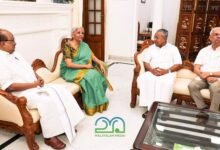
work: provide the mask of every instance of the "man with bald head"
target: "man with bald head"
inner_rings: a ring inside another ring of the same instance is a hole
[[[172,95],[173,91],[173,87],[176,76],[176,72],[180,67],[182,63],[181,57],[179,51],[177,47],[167,42],[168,32],[166,29],[160,29],[155,33],[154,40],[154,44],[149,47],[146,52],[143,61],[144,59],[144,65],[146,72],[140,75],[137,80],[139,86],[140,92],[139,102],[139,106],[147,106],[148,108],[149,109],[154,101],[167,102],[168,104],[171,100]]]
[[[0,29],[0,61],[1,59],[0,68],[0,88],[5,91],[10,92],[18,97],[23,96],[27,98],[27,107],[34,109],[38,109],[40,117],[40,122],[43,135],[45,139],[45,143],[55,149],[61,149],[65,148],[65,144],[60,140],[56,137],[61,134],[65,133],[67,137],[70,142],[74,139],[75,135],[75,127],[84,116],[83,112],[81,110],[72,95],[63,86],[55,85],[44,85],[44,81],[38,76],[34,72],[30,65],[26,62],[22,56],[15,52],[15,48],[16,44],[15,39],[12,33],[4,29]],[[36,150],[39,149],[38,145],[34,143],[31,147]]]
[[[211,30],[209,38],[212,44],[200,50],[198,54],[194,63],[194,71],[197,75],[199,77],[197,77],[190,83],[188,87],[191,95],[196,104],[199,109],[208,109],[208,107],[210,111],[217,112],[219,111],[220,103],[220,51],[220,27],[216,27]],[[210,92],[210,96],[211,102],[210,108],[204,103],[203,98],[200,92],[201,89],[205,89],[208,88]]]

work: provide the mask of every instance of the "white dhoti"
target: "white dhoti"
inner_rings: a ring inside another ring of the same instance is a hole
[[[65,133],[70,143],[74,139],[75,135],[75,126],[84,118],[84,114],[78,105],[74,97],[63,86],[59,85],[53,85],[49,84],[44,87],[27,90],[21,93],[21,95],[26,97],[27,99],[27,104],[29,108],[37,108],[40,115],[40,122],[44,138],[48,138],[56,136],[60,134]]]
[[[160,76],[156,76],[151,73],[152,72],[145,72],[139,76],[137,80],[139,89],[140,91],[139,102],[139,106],[147,106],[149,110],[154,101],[167,102],[168,104],[171,100],[172,95],[173,91],[173,86],[175,81],[176,73],[170,73]]]
[[[47,84],[43,87],[35,88],[28,89],[28,90],[12,92],[15,96],[23,96],[27,98],[27,106],[30,108],[37,108],[40,116],[40,122],[44,138],[48,138],[53,137],[63,133],[65,133],[69,141],[71,142],[75,136],[75,127],[80,121],[80,120],[84,118],[84,114],[79,107],[74,97],[67,90],[64,86],[60,85]],[[24,58],[17,53],[10,54],[0,50],[0,56],[1,60],[0,67],[1,74],[0,79],[0,87],[5,91],[11,84],[16,83],[32,83],[38,80],[37,79],[33,70],[29,64],[24,60]]]

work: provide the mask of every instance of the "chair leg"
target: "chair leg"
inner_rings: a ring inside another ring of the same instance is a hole
[[[182,105],[182,99],[177,98],[177,100],[176,104],[181,105]]]
[[[137,88],[132,87],[131,94],[131,98],[130,107],[133,108],[136,106],[137,96]]]
[[[29,148],[29,150],[39,150],[39,146],[38,145],[35,141],[35,133],[32,131],[28,131],[24,134]]]

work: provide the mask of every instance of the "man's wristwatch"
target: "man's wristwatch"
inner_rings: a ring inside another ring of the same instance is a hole
[[[168,71],[168,73],[171,73],[172,72],[170,68]]]

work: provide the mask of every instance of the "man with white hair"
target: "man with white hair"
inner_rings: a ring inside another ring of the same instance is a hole
[[[210,111],[217,112],[219,111],[220,101],[220,80],[219,82],[220,76],[220,27],[216,27],[211,30],[209,38],[212,44],[200,50],[198,54],[194,63],[194,72],[199,76],[192,80],[188,87],[191,95],[196,104],[199,109],[208,109],[208,107]],[[201,89],[205,89],[209,87],[211,103],[210,108],[204,103],[203,98],[200,92]]]
[[[173,91],[173,87],[176,76],[176,72],[180,67],[182,63],[181,57],[179,51],[177,47],[167,42],[168,32],[166,29],[158,29],[154,36],[154,43],[156,44],[151,45],[147,50],[144,57],[144,66],[146,70],[146,72],[140,75],[137,81],[140,89],[139,106],[147,106],[148,108],[149,109],[154,101],[167,102],[168,104],[171,100],[172,95]],[[146,116],[146,112],[143,116],[144,117]]]

